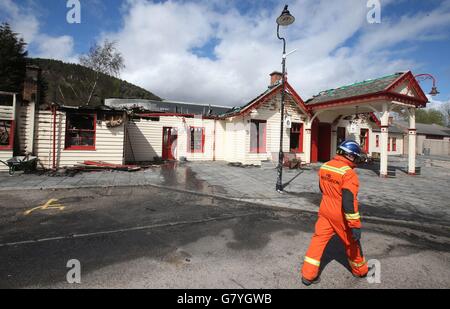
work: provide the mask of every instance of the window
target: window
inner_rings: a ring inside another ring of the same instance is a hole
[[[393,151],[397,151],[397,141],[396,143],[397,139],[398,138],[392,138],[392,149]]]
[[[267,125],[266,121],[256,120],[252,120],[251,122],[250,135],[250,151],[253,153],[266,153],[266,129]]]
[[[14,122],[11,120],[0,120],[0,150],[11,150],[13,149],[13,145],[14,137],[13,139],[14,133]]]
[[[293,123],[291,128],[290,137],[290,146],[291,152],[298,153],[304,152],[303,151],[303,124],[299,123]]]
[[[388,138],[388,151],[391,151],[391,138]]]
[[[205,135],[205,130],[204,128],[196,127],[190,127],[189,133],[188,136],[188,152],[193,153],[204,153]]]
[[[66,125],[65,148],[67,150],[95,150],[96,130],[96,114],[67,114],[66,119]]]
[[[379,144],[380,140],[379,135],[376,135],[376,147],[379,148]]]

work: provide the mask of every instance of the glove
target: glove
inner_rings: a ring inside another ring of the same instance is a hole
[[[357,228],[352,228],[354,229],[351,229],[353,237],[355,241],[359,241],[361,238],[361,229]]]

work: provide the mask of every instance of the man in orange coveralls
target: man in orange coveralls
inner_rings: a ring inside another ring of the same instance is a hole
[[[355,171],[353,170],[361,157],[361,148],[355,141],[344,141],[339,147],[336,157],[322,166],[319,172],[320,184],[320,188],[323,196],[315,229],[310,246],[306,254],[302,270],[302,283],[308,286],[319,281],[318,274],[319,276],[320,263],[323,252],[327,244],[336,233],[345,246],[347,257],[354,276],[359,277],[365,277],[368,272],[368,267],[362,252],[360,243],[361,233],[361,224],[357,197],[359,188],[359,184],[358,177]]]

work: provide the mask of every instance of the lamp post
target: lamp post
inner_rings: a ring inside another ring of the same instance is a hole
[[[281,113],[280,136],[280,146],[279,159],[277,171],[277,175],[276,192],[282,193],[284,189],[282,184],[283,162],[284,157],[283,150],[283,140],[284,118],[285,101],[286,73],[286,42],[285,38],[281,37],[279,31],[281,26],[285,27],[290,25],[295,22],[295,18],[291,15],[288,9],[288,5],[286,5],[281,15],[277,19],[277,35],[278,39],[283,41],[283,46],[282,69],[282,84],[281,107]]]
[[[436,83],[436,79],[430,74],[419,74],[413,77],[419,82],[431,79],[433,82],[432,90],[430,91],[429,95],[434,96],[438,95],[440,93],[437,89]]]

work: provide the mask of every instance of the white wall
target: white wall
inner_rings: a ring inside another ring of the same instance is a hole
[[[96,151],[85,151],[65,150],[65,131],[66,119],[65,112],[57,111],[56,130],[56,162],[58,167],[69,167],[86,160],[103,161],[115,164],[123,164],[123,158],[124,130],[124,125],[113,128],[107,128],[106,123],[102,121],[98,121],[96,127]],[[35,153],[45,168],[52,168],[53,161],[52,157],[53,147],[53,117],[51,112],[47,111],[39,111],[36,116],[35,131]]]
[[[138,162],[153,161],[155,157],[162,157],[163,127],[172,127],[178,129],[178,135],[176,151],[174,156],[177,160],[181,157],[186,157],[189,161],[209,160],[213,160],[214,154],[213,150],[214,144],[214,124],[215,120],[211,119],[191,118],[168,116],[161,116],[159,121],[152,121],[149,119],[142,118],[138,120],[134,119],[129,120],[127,126],[127,135],[125,148],[126,162]],[[203,153],[192,153],[188,152],[188,131],[191,126],[205,128],[205,141]],[[218,145],[221,141],[216,139],[216,148],[223,149],[223,145]],[[219,134],[223,134],[221,130]]]
[[[247,115],[243,116],[238,116],[230,120],[225,120],[226,128],[226,142],[227,148],[224,160],[231,162],[239,162],[246,164],[260,165],[262,161],[275,159],[277,161],[280,144],[280,129],[281,113],[279,112],[281,101],[281,95],[277,95],[263,104],[258,108]],[[251,120],[266,120],[266,152],[262,153],[253,153],[250,151],[251,139]],[[287,114],[291,116],[292,122],[299,123],[303,123],[302,114],[295,102],[288,96],[286,99],[286,106]],[[283,147],[283,152],[290,152],[290,129],[284,126]],[[299,158],[304,159],[304,154],[298,154]]]
[[[33,143],[34,145],[33,136],[35,120],[34,118],[35,112],[35,103],[23,103],[20,107],[18,115],[18,127],[16,143],[18,140],[19,144],[20,153],[23,155],[28,152],[31,153],[33,152]]]

